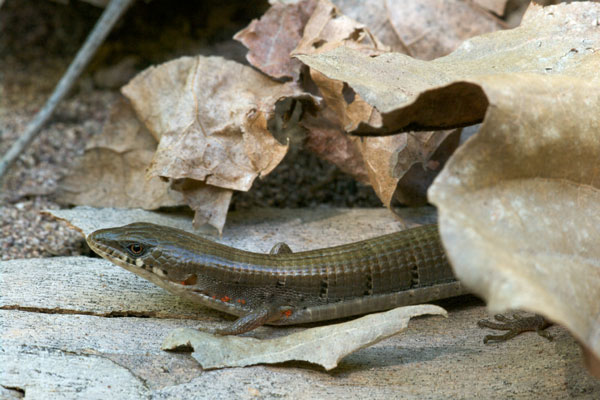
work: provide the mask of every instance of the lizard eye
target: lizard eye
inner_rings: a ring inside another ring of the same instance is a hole
[[[142,254],[144,250],[144,246],[139,243],[133,243],[129,245],[128,246],[127,248],[132,255],[138,256]]]

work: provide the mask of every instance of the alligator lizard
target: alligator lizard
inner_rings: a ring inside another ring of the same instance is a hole
[[[146,223],[135,223],[121,227],[98,230],[87,236],[88,245],[102,257],[150,281],[172,293],[200,304],[240,317],[231,325],[217,333],[224,334],[237,334],[246,332],[264,324],[287,325],[335,319],[437,300],[468,293],[454,276],[440,241],[437,225],[427,225],[345,245],[294,253],[285,244],[274,247],[270,254],[253,253],[222,245],[178,229]]]

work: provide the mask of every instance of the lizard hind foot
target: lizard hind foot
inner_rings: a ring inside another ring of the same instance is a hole
[[[488,328],[496,330],[504,330],[509,331],[501,335],[486,335],[483,340],[484,344],[486,344],[491,341],[507,341],[524,332],[529,331],[536,331],[541,336],[551,341],[553,338],[545,329],[551,325],[542,315],[536,315],[527,317],[523,317],[515,313],[512,317],[512,319],[500,314],[493,316],[497,322],[486,320],[482,320],[478,321],[478,326],[484,328]]]

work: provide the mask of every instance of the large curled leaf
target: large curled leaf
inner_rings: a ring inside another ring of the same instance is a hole
[[[445,141],[451,132],[437,132],[424,134],[419,137],[402,134],[391,137],[362,139],[348,138],[345,134],[345,127],[355,125],[374,116],[378,118],[378,112],[357,94],[347,87],[344,82],[328,78],[317,71],[311,70],[311,78],[318,87],[327,107],[315,117],[306,117],[303,124],[309,130],[307,146],[322,157],[337,164],[342,170],[352,173],[358,180],[365,181],[365,175],[384,205],[390,206],[394,198],[404,204],[419,205],[426,203],[426,188],[441,168],[445,160],[452,152],[444,152],[444,157],[440,157],[433,162],[430,158],[441,143],[451,144],[458,141]],[[337,47],[353,48],[370,56],[380,54],[386,49],[369,30],[366,26],[351,19],[344,15],[329,1],[321,0],[307,23],[302,40],[292,54],[310,54],[321,53]],[[366,11],[365,7],[351,2],[340,1],[339,4],[361,16],[366,17],[360,10]],[[372,23],[376,16],[385,20],[387,13],[382,7],[371,9],[366,20]],[[338,144],[338,148],[331,152],[331,143]]]
[[[253,21],[250,26],[235,36],[249,48],[248,61],[271,76],[299,78],[297,64],[291,63],[288,59],[294,40],[298,45],[290,54],[319,54],[339,47],[350,48],[369,56],[380,55],[390,49],[405,51],[418,58],[431,58],[443,55],[456,47],[464,39],[483,32],[495,31],[501,27],[497,19],[471,3],[460,0],[442,3],[438,0],[401,2],[397,0],[382,0],[370,2],[359,2],[352,0],[305,0],[291,3],[276,1],[260,21]],[[342,81],[328,78],[312,68],[309,75],[325,99],[326,107],[315,114],[305,114],[300,124],[307,129],[306,146],[322,158],[336,164],[342,170],[353,175],[357,180],[370,183],[384,204],[389,207],[394,199],[408,205],[420,205],[426,203],[426,189],[453,150],[452,144],[456,144],[459,132],[451,131],[422,134],[418,137],[403,134],[388,138],[360,139],[346,136],[346,127],[353,127],[366,120],[376,125],[380,119],[378,111]],[[436,151],[440,145],[444,150]],[[312,85],[305,85],[309,91]]]
[[[599,81],[560,75],[523,74],[496,75],[483,86],[490,105],[480,132],[457,151],[429,190],[430,200],[438,206],[440,229],[445,248],[458,278],[473,291],[486,299],[491,310],[523,309],[542,314],[568,328],[595,357],[600,357],[600,218],[600,177],[598,165],[600,150],[600,100]],[[596,56],[595,72],[600,69],[600,58]]]
[[[158,176],[180,182],[175,187],[183,191],[189,205],[197,211],[195,223],[199,225],[207,222],[221,230],[224,222],[232,190],[248,190],[257,176],[267,174],[281,161],[287,150],[287,145],[279,143],[268,130],[269,121],[274,118],[276,104],[280,99],[306,97],[294,84],[276,82],[251,68],[219,57],[182,57],[181,58],[143,71],[121,90],[131,101],[138,115],[160,143],[148,171],[149,176]],[[288,110],[280,110],[282,115]]]
[[[282,85],[243,65],[217,57],[184,57],[144,71],[123,88],[123,92],[131,101],[139,116],[159,141],[159,146],[148,174],[175,179],[187,178],[203,181],[210,185],[237,190],[248,190],[258,174],[271,172],[286,152],[286,146],[278,143],[267,130],[266,120],[273,115],[275,104],[281,97],[291,97],[298,93],[291,85]],[[246,147],[255,142],[265,142],[260,155],[255,151],[248,152]]]
[[[371,57],[354,50],[340,47],[325,53],[296,56],[304,63],[328,77],[346,83],[367,103],[375,108],[376,114],[369,114],[360,122],[356,122],[345,128],[363,134],[386,134],[409,130],[442,129],[473,124],[481,121],[489,105],[481,87],[498,74],[526,72],[541,74],[557,74],[575,76],[584,73],[591,78],[598,77],[595,61],[600,35],[597,24],[599,3],[573,3],[547,7],[531,5],[520,27],[511,30],[495,32],[468,40],[450,55],[430,61],[422,61],[397,53],[389,53]]]

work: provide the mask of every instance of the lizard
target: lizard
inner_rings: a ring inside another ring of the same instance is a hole
[[[244,333],[264,324],[285,325],[331,320],[448,298],[470,293],[455,277],[442,245],[436,224],[425,225],[349,244],[295,253],[284,243],[276,244],[269,254],[250,252],[223,245],[179,229],[149,223],[139,222],[119,227],[98,230],[87,236],[87,242],[91,249],[105,259],[148,280],[174,294],[211,308],[238,316],[237,321],[216,333],[227,335]],[[487,335],[483,341],[507,339],[527,330],[535,330],[542,335],[549,322],[540,316],[519,318],[513,320],[497,315],[498,322],[480,321],[480,326],[510,330],[504,335]]]

